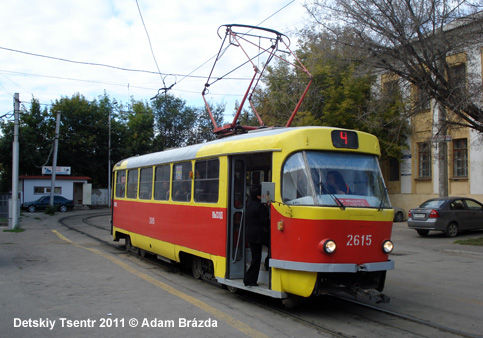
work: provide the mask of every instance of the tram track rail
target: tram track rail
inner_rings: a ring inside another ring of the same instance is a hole
[[[402,321],[398,323],[388,320],[375,319],[366,312],[362,314],[357,313],[353,308],[347,309],[343,306],[339,306],[336,311],[336,321],[340,322],[347,319],[349,312],[351,319],[360,321],[362,326],[364,322],[370,322],[374,325],[385,326],[390,329],[385,333],[395,337],[394,331],[399,331],[402,336],[434,337],[436,332],[438,337],[450,337],[483,338],[483,336],[466,332],[409,315],[404,314],[381,308],[376,306],[338,295],[331,295],[325,298],[351,305],[358,308],[387,316]],[[320,321],[327,318],[319,316],[315,319],[308,317],[305,312],[302,315],[298,314],[296,309],[303,306],[304,301],[297,305],[296,299],[294,309],[289,309],[281,305],[281,302],[258,295],[244,292],[240,292],[236,295],[243,300],[251,303],[291,319],[304,325],[311,327],[324,334],[339,338],[351,338],[355,336],[350,330],[345,330],[343,325],[339,328],[332,328],[331,325],[323,324]],[[92,220],[98,217],[109,216],[111,212],[102,212],[88,215],[83,217],[79,215],[67,216],[59,219],[59,223],[67,228],[90,238],[102,244],[120,251],[125,251],[124,246],[112,243],[101,238],[87,229],[96,229],[110,232],[110,227],[101,226],[96,224]],[[167,267],[169,264],[159,260],[153,256],[152,259],[143,256],[141,257],[159,266]],[[69,220],[81,218],[81,222],[90,228],[83,228],[69,224]],[[171,269],[184,274],[185,272],[170,265]],[[404,328],[404,323],[411,323],[412,328]],[[203,281],[220,286],[220,284],[205,280]],[[140,253],[130,252],[135,255]],[[418,331],[418,328],[425,328]],[[422,332],[426,330],[430,333]],[[337,318],[340,314],[341,318]]]
[[[90,233],[77,227],[68,224],[68,220],[81,217],[78,215],[71,215],[59,219],[58,222],[62,225],[71,230],[86,236],[110,247],[122,250],[119,246]],[[85,224],[101,230],[110,231],[110,227],[103,227],[99,226],[89,223],[90,219],[98,217],[106,216],[110,215],[110,212],[101,212],[103,213],[90,214],[80,220]]]
[[[62,225],[69,229],[94,240],[110,248],[113,248],[121,252],[134,256],[138,256],[144,260],[147,260],[154,264],[167,268],[171,271],[180,271],[180,269],[173,265],[162,260],[157,259],[155,255],[145,255],[138,251],[132,250],[126,250],[125,245],[112,242],[112,237],[110,234],[110,225],[106,226],[100,226],[93,223],[89,221],[98,217],[108,216],[112,214],[109,212],[102,212],[100,213],[90,214],[80,219],[83,224],[93,228],[108,232],[109,236],[108,235],[109,240],[102,239],[97,235],[91,233],[84,228],[82,229],[77,226],[69,225],[69,219],[77,219],[81,217],[80,215],[74,215],[68,216],[61,218],[58,222]]]
[[[398,337],[397,331],[399,331],[401,336],[434,337],[454,337],[477,338],[483,338],[481,335],[466,332],[443,325],[437,324],[427,320],[385,309],[382,309],[376,306],[336,295],[327,295],[325,299],[332,299],[339,302],[350,304],[365,310],[395,318],[401,322],[396,324],[390,320],[385,321],[380,319],[375,319],[366,312],[363,315],[356,313],[351,309],[341,306],[336,310],[337,316],[349,317],[354,320],[359,320],[382,326],[386,326],[390,330],[384,333],[392,337]],[[335,329],[325,324],[321,324],[316,321],[319,319],[327,319],[325,318],[310,319],[305,316],[297,314],[297,308],[304,308],[304,305],[311,300],[304,300],[294,306],[289,308],[271,303],[254,295],[253,294],[238,294],[243,300],[271,310],[272,311],[296,321],[312,327],[324,333],[329,334],[335,337],[347,338],[357,336],[351,332],[346,332],[343,327],[340,329]],[[404,328],[404,321],[413,324],[413,328]],[[417,328],[427,328],[425,333]],[[378,336],[377,332],[374,336]]]
[[[439,331],[449,333],[457,336],[469,338],[483,338],[483,336],[465,332],[442,325],[434,323],[433,322],[421,319],[408,315],[399,313],[385,309],[382,309],[372,305],[341,297],[337,297],[342,300],[356,305],[363,308],[369,309],[373,311],[381,313],[400,319],[414,323],[426,326],[431,327]]]

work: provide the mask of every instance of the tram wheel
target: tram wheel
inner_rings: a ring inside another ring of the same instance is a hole
[[[125,240],[125,250],[129,253],[131,250],[132,246],[131,242],[130,237],[126,237]]]
[[[200,279],[202,275],[202,260],[200,257],[196,257],[196,256],[192,258],[191,263],[191,268],[193,276],[197,279]]]
[[[137,248],[133,246],[132,247],[132,243],[130,237],[126,237],[125,240],[125,249],[127,253],[131,253],[138,254],[139,252]]]
[[[238,288],[235,288],[237,287],[227,285],[226,287],[229,293],[236,294],[238,292]]]

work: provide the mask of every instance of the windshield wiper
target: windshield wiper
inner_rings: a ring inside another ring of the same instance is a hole
[[[323,193],[330,195],[332,198],[336,203],[342,210],[345,210],[346,206],[333,194],[328,191],[324,186],[323,183],[317,183],[318,187],[319,185]]]
[[[384,188],[384,192],[383,196],[381,200],[381,202],[378,208],[378,211],[381,211],[382,210],[387,198],[387,188]]]

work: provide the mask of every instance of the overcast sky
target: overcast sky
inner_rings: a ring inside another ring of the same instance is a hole
[[[20,93],[20,99],[28,110],[32,97],[47,105],[62,97],[71,97],[76,93],[81,93],[89,100],[96,99],[105,92],[113,99],[126,104],[132,97],[137,100],[150,100],[164,85],[159,74],[125,71],[107,67],[80,64],[32,55],[34,54],[72,61],[100,64],[129,69],[157,72],[153,53],[161,73],[171,75],[164,78],[167,87],[176,82],[170,93],[185,100],[189,106],[203,106],[201,95],[206,79],[200,78],[208,75],[214,60],[208,61],[218,52],[222,41],[217,34],[218,27],[225,24],[257,25],[264,21],[261,26],[279,31],[291,38],[293,49],[297,40],[294,31],[303,27],[307,16],[303,7],[303,0],[203,0],[77,0],[18,0],[3,2],[0,14],[0,116],[13,111],[13,94]],[[240,100],[246,86],[240,87],[233,83],[229,85],[221,84],[207,97],[215,103],[224,101],[229,105],[236,99]],[[138,4],[153,48],[152,53],[139,11]]]

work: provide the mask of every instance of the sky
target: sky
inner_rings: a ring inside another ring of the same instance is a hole
[[[291,39],[291,50],[296,49],[297,29],[303,28],[307,18],[302,0],[246,0],[242,1],[224,0],[68,0],[17,0],[2,3],[0,19],[0,116],[12,119],[14,93],[19,93],[22,106],[28,110],[33,96],[46,108],[62,97],[71,97],[78,92],[90,100],[97,99],[105,93],[112,99],[126,106],[131,99],[148,101],[158,93],[158,89],[173,86],[169,93],[186,101],[188,106],[203,107],[202,91],[222,42],[217,33],[220,26],[228,24],[258,25],[279,31]],[[227,111],[232,111],[235,99],[240,101],[248,84],[245,79],[253,74],[249,68],[245,74],[239,73],[233,76],[236,80],[217,83],[206,97],[211,103],[227,103]],[[230,63],[246,59],[239,50],[230,50],[217,64],[218,69],[231,69]],[[117,69],[122,68],[136,71]]]

